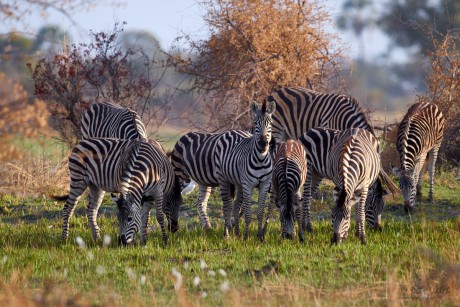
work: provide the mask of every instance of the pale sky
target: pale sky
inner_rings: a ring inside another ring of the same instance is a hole
[[[46,19],[38,14],[27,17],[27,22],[31,27],[25,28],[20,24],[14,24],[16,30],[31,34],[36,31],[42,26],[49,24],[56,24],[71,33],[74,42],[84,42],[88,40],[89,29],[98,32],[112,29],[115,21],[126,21],[125,30],[144,30],[150,32],[157,38],[164,49],[168,49],[175,38],[183,33],[191,34],[197,38],[203,38],[207,35],[202,16],[202,11],[195,0],[135,0],[127,1],[121,6],[114,6],[110,5],[111,0],[101,1],[99,5],[89,11],[78,12],[73,15],[73,19],[78,23],[78,27],[74,25],[64,16],[56,12],[51,12]],[[388,39],[377,30],[365,32],[364,41],[366,42],[365,51],[366,57],[374,57],[384,51],[388,45]],[[362,50],[359,41],[351,34],[345,34],[331,27],[332,32],[338,32],[344,42],[348,45],[350,58],[357,58]],[[327,0],[323,2],[333,18],[340,14],[343,0]],[[11,24],[0,23],[0,34],[10,31]]]

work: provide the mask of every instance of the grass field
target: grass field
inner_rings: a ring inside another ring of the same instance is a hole
[[[224,241],[221,213],[221,201],[215,192],[210,200],[208,210],[214,228],[206,234],[202,231],[194,204],[196,193],[186,197],[180,220],[180,230],[171,236],[167,247],[162,247],[160,231],[154,222],[146,246],[121,247],[116,243],[117,231],[116,209],[106,196],[98,220],[105,242],[92,242],[84,211],[84,204],[80,204],[71,222],[70,237],[67,243],[60,240],[62,204],[42,198],[29,199],[4,195],[0,196],[0,306],[64,305],[128,305],[132,306],[153,305],[191,305],[260,306],[289,305],[293,306],[316,305],[429,305],[460,305],[460,183],[452,176],[446,175],[437,180],[434,204],[420,203],[414,216],[405,216],[400,197],[388,202],[383,215],[383,232],[368,231],[368,244],[364,246],[354,236],[354,223],[347,242],[334,246],[329,244],[332,233],[329,219],[331,198],[328,185],[321,189],[322,201],[314,202],[314,233],[307,236],[306,243],[282,240],[277,216],[273,217],[265,242],[261,244],[256,238],[256,224],[254,220],[250,239],[234,238]],[[423,191],[427,196],[427,185]]]

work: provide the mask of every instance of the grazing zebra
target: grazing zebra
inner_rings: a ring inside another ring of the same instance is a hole
[[[344,130],[348,128],[362,128],[369,131],[375,136],[373,128],[366,114],[361,108],[356,100],[353,97],[336,94],[329,94],[321,93],[299,87],[286,87],[273,92],[266,100],[276,102],[276,111],[273,115],[273,123],[272,128],[274,141],[278,143],[287,139],[292,139],[296,140],[309,130],[313,128],[324,128],[340,130]]]
[[[406,212],[410,212],[415,208],[415,204],[414,200],[417,194],[417,200],[421,200],[421,187],[423,167],[426,158],[428,155],[428,167],[430,178],[429,201],[433,201],[433,186],[435,166],[438,152],[442,142],[445,119],[442,113],[436,105],[424,102],[412,105],[398,127],[397,141],[396,144],[400,159],[400,169],[393,168],[394,172],[399,175],[399,184],[404,200]]]
[[[94,138],[107,138],[130,139],[147,138],[145,127],[140,118],[135,111],[108,102],[92,104],[88,110],[83,114],[81,124],[81,131],[83,139]]]
[[[56,199],[67,201],[63,209],[63,227],[62,236],[64,240],[68,238],[69,221],[83,192],[89,187],[89,201],[86,210],[94,241],[100,239],[100,231],[96,221],[97,211],[102,201],[104,191],[121,193],[124,197],[119,201],[125,201],[126,217],[121,234],[122,241],[126,244],[132,243],[136,232],[141,228],[142,233],[141,242],[145,242],[147,238],[147,230],[150,208],[155,204],[157,220],[161,227],[164,242],[167,243],[167,237],[164,227],[164,212],[168,220],[170,230],[174,232],[178,229],[178,213],[181,202],[180,186],[172,166],[163,150],[156,143],[145,140],[131,140],[94,138],[80,141],[73,149],[69,159],[70,185],[70,194]],[[140,212],[142,206],[142,219]]]
[[[236,186],[237,196],[234,209],[235,226],[236,224],[235,234],[239,236],[239,209],[241,208],[244,215],[246,224],[244,235],[244,239],[248,238],[251,219],[251,201],[253,188],[258,187],[258,207],[257,211],[258,225],[258,238],[263,241],[263,231],[262,227],[266,194],[270,187],[272,167],[272,161],[269,151],[269,144],[271,140],[271,135],[272,115],[275,111],[276,105],[273,101],[268,102],[266,100],[260,107],[253,101],[251,108],[254,115],[254,135],[243,139],[235,138],[234,132],[227,132],[222,135],[217,142],[216,161],[216,172],[223,204],[223,208],[225,223],[224,237],[228,238],[229,231],[232,227],[231,220],[231,211],[232,207],[231,190],[232,186]]]
[[[358,201],[357,216],[357,234],[363,244],[366,244],[365,227],[365,217],[369,216],[368,222],[376,222],[383,208],[383,198],[384,192],[378,177],[387,184],[391,191],[396,191],[396,188],[386,174],[382,171],[380,157],[378,153],[378,140],[368,131],[358,128],[347,129],[342,131],[318,128],[309,130],[298,139],[306,147],[308,164],[306,182],[304,188],[304,202],[302,222],[307,224],[305,229],[311,229],[310,211],[311,195],[311,188],[314,182],[322,178],[327,178],[333,181],[335,185],[333,192],[334,196],[334,207],[332,213],[333,232],[332,243],[336,243],[347,237],[350,224],[350,213],[352,205]],[[367,198],[369,192],[372,196]],[[377,202],[375,198],[381,198]]]
[[[171,161],[174,167],[175,173],[179,177],[181,184],[192,180],[199,184],[199,194],[197,202],[197,206],[202,226],[206,229],[212,228],[207,214],[207,203],[213,187],[217,187],[219,185],[216,172],[216,164],[215,155],[217,143],[223,133],[211,134],[212,133],[189,132],[180,138],[176,143],[171,154]],[[235,142],[251,136],[249,133],[237,130],[231,130],[230,133]]]
[[[282,234],[282,237],[290,239],[294,238],[294,218],[298,220],[299,238],[303,242],[303,234],[301,230],[301,188],[305,183],[307,171],[307,155],[305,149],[299,141],[289,140],[280,143],[276,146],[273,164],[272,180],[271,199],[268,216],[270,216],[274,203],[279,210]]]

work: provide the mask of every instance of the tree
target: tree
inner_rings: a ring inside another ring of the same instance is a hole
[[[34,81],[35,95],[47,102],[51,114],[50,121],[52,127],[59,132],[62,140],[72,147],[80,137],[80,119],[82,114],[93,101],[111,101],[126,107],[140,110],[139,115],[148,119],[157,128],[165,122],[168,108],[164,105],[160,108],[152,107],[157,81],[151,73],[153,62],[142,50],[135,51],[123,48],[118,42],[118,37],[123,31],[123,25],[115,24],[114,28],[110,33],[100,32],[90,32],[91,42],[87,44],[75,44],[66,47],[62,53],[40,59],[35,66],[29,63],[28,67]]]
[[[434,51],[429,53],[431,67],[431,71],[427,79],[429,91],[426,95],[419,96],[419,100],[433,102],[438,105],[446,118],[446,124],[443,144],[441,147],[441,153],[448,162],[457,164],[457,175],[460,176],[460,79],[460,31],[450,30],[444,35],[438,33],[430,36]]]
[[[207,120],[200,123],[194,122],[200,128],[218,130],[239,127],[246,128],[251,121],[247,112],[249,103],[253,100],[261,101],[275,89],[282,86],[297,85],[312,87],[318,90],[323,90],[337,80],[339,64],[343,58],[337,37],[325,31],[327,24],[330,20],[323,6],[316,0],[303,1],[283,0],[201,0],[200,3],[206,12],[204,18],[210,34],[208,38],[201,40],[195,40],[189,36],[178,37],[178,42],[185,43],[186,47],[183,53],[192,55],[187,59],[171,56],[170,61],[180,71],[193,77],[192,89],[196,91],[204,101],[201,110],[195,110],[195,114],[205,115],[198,119]]]
[[[379,25],[391,38],[396,45],[405,48],[416,47],[417,51],[426,52],[433,51],[435,47],[433,43],[432,37],[437,35],[440,40],[442,36],[446,35],[449,30],[460,26],[460,2],[457,0],[439,0],[435,1],[425,0],[390,0],[386,10],[379,19]]]
[[[18,21],[25,22],[26,18],[25,17],[34,13],[39,13],[46,17],[47,13],[50,11],[55,11],[65,16],[74,23],[76,23],[72,17],[72,13],[79,10],[88,9],[98,4],[100,1],[92,0],[43,0],[39,1],[33,0],[2,0],[0,3],[0,15],[3,22],[12,21],[16,22]]]

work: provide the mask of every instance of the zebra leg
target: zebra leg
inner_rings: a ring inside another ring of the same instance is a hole
[[[269,221],[273,213],[274,207],[276,206],[276,202],[278,201],[277,197],[274,192],[273,189],[271,189],[270,194],[270,201],[268,207],[267,216],[265,220],[263,231],[263,235],[264,237],[267,231]],[[273,188],[273,185],[272,186]]]
[[[312,183],[311,192],[312,198],[318,199],[319,197],[319,185],[321,184],[322,180],[322,178],[314,178],[313,182]]]
[[[315,183],[316,181],[313,174],[308,169],[306,179],[304,186],[303,200],[302,217],[302,223],[301,225],[302,231],[306,231],[311,233],[313,231],[312,227],[310,211],[311,209],[312,191],[312,187]]]
[[[434,184],[435,165],[437,158],[439,147],[435,147],[429,152],[428,157],[429,157],[428,164],[428,168],[430,180],[430,185],[429,190],[428,201],[432,203],[434,200],[433,184]]]
[[[230,194],[230,186],[232,186],[228,183],[224,182],[225,183],[220,183],[220,193],[222,200],[223,204],[224,226],[224,236],[227,240],[229,237],[229,232],[231,232],[232,228],[231,218],[232,210],[232,200]]]
[[[266,208],[265,202],[267,195],[268,192],[270,188],[270,181],[265,181],[267,182],[261,183],[259,185],[257,214],[258,224],[258,230],[257,235],[259,240],[262,242],[264,241],[265,231],[267,227],[267,219],[265,219],[264,221],[265,210],[265,206]],[[267,213],[267,217],[268,219],[268,211]]]
[[[202,226],[205,230],[211,229],[211,225],[207,214],[207,205],[212,189],[212,187],[207,187],[200,184],[199,187],[199,194],[200,192],[198,199],[197,206]]]
[[[243,197],[242,208],[245,219],[245,228],[243,238],[245,240],[247,240],[249,236],[249,227],[252,219],[251,202],[252,192],[252,188],[248,188],[246,185],[244,188],[243,186]]]
[[[422,199],[422,178],[423,176],[425,159],[423,157],[416,165],[414,171],[414,178],[416,186],[416,201],[420,202]],[[423,156],[426,157],[426,155]]]
[[[100,229],[97,223],[97,216],[98,210],[102,202],[103,197],[105,193],[102,189],[100,189],[93,184],[89,184],[89,199],[86,211],[87,216],[89,225],[92,231],[92,236],[94,241],[100,240]]]
[[[62,235],[62,240],[67,240],[69,231],[69,221],[75,210],[76,206],[87,186],[87,183],[83,180],[81,180],[81,183],[74,181],[76,180],[71,180],[70,187],[70,192],[67,200],[62,211],[63,218]]]
[[[304,241],[304,236],[303,231],[301,226],[302,222],[302,197],[299,190],[296,194],[296,200],[295,217],[297,221],[298,227],[298,231],[299,241],[302,242]]]
[[[168,238],[165,227],[164,222],[163,204],[163,194],[161,190],[161,195],[157,195],[155,198],[155,202],[156,218],[160,226],[162,234],[164,244],[166,247],[168,240]]]
[[[150,220],[150,211],[152,207],[152,202],[150,201],[146,201],[142,203],[142,209],[141,222],[142,220],[141,229],[141,244],[145,245],[147,241],[148,235],[148,228]]]
[[[236,193],[236,198],[233,203],[233,215],[232,226],[234,231],[237,236],[239,236],[239,231],[241,212],[241,208],[243,196],[243,193],[241,187],[235,187],[237,194]]]
[[[364,188],[359,199],[358,203],[357,214],[359,221],[357,219],[357,226],[359,226],[359,237],[363,245],[367,243],[365,231],[365,204],[368,192],[368,190]]]

